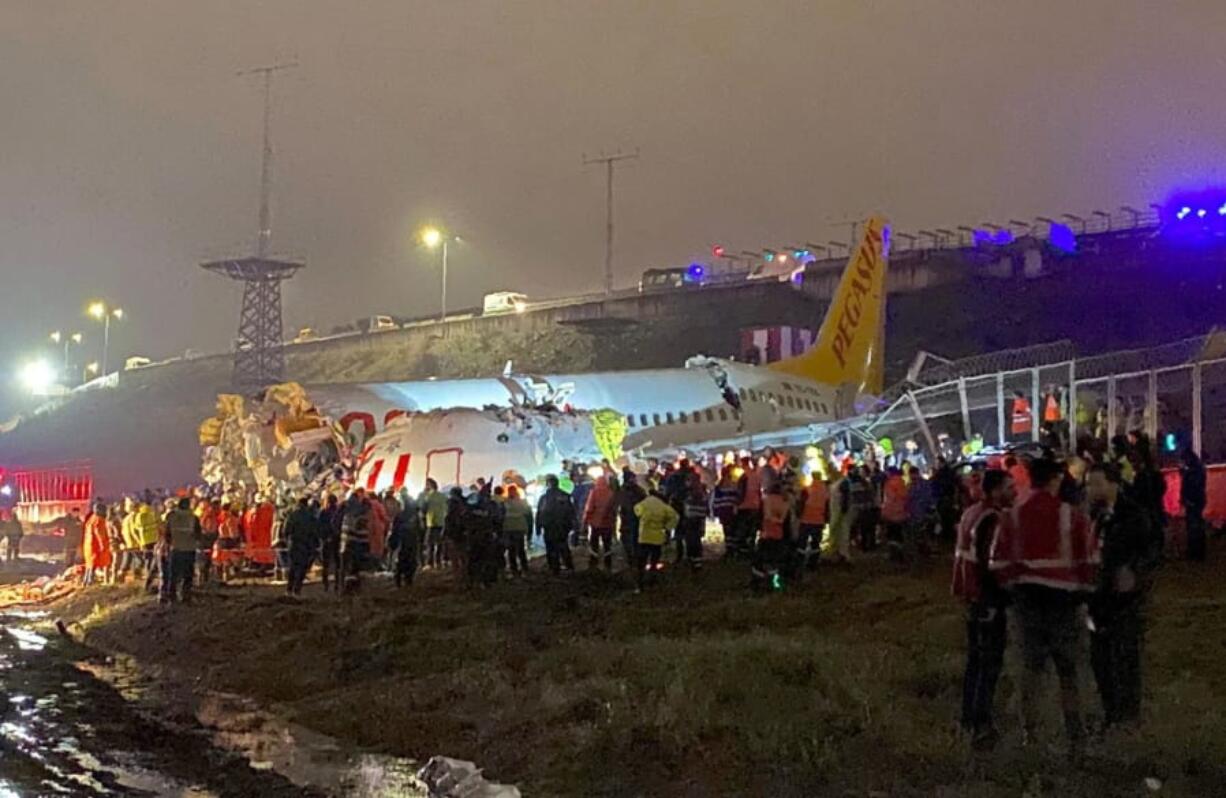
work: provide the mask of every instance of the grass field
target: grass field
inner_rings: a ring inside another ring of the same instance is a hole
[[[826,571],[787,593],[750,596],[745,565],[713,563],[702,572],[666,571],[657,588],[635,596],[623,577],[586,572],[557,580],[544,576],[476,591],[457,589],[448,578],[427,573],[415,587],[397,592],[384,580],[368,581],[363,595],[343,601],[310,584],[303,600],[289,600],[274,586],[211,588],[190,606],[164,610],[126,588],[95,588],[61,608],[64,615],[82,619],[87,642],[204,687],[248,694],[317,730],[375,749],[421,759],[439,753],[476,760],[493,779],[519,784],[527,796],[753,795],[774,796],[1189,796],[1226,795],[1226,599],[1222,594],[1226,563],[1167,565],[1153,597],[1147,653],[1146,725],[1138,732],[1093,743],[1083,769],[1068,769],[1055,710],[1054,678],[1045,698],[1050,710],[1042,744],[1022,750],[1016,722],[1014,681],[1007,670],[997,697],[1005,739],[993,754],[972,756],[956,729],[964,635],[960,609],[948,595],[946,558],[911,567],[875,560]],[[1082,705],[1093,712],[1098,705],[1087,675]]]

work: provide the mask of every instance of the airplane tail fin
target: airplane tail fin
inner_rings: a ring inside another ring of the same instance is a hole
[[[813,347],[804,354],[769,364],[769,368],[831,385],[855,385],[858,394],[879,395],[883,389],[884,325],[885,321],[886,275],[890,241],[889,226],[883,218],[874,216],[865,223],[860,243],[850,257]]]

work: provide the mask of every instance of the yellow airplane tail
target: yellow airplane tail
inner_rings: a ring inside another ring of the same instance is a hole
[[[854,385],[857,395],[879,395],[883,389],[884,330],[886,289],[885,283],[890,241],[889,226],[883,218],[875,216],[866,221],[859,245],[851,255],[813,347],[807,353],[770,364],[768,368],[818,382],[837,386]]]

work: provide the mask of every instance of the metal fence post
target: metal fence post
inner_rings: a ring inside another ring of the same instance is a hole
[[[1158,428],[1157,383],[1157,373],[1154,369],[1148,373],[1147,406],[1147,417],[1145,421],[1145,430],[1152,444],[1156,447],[1157,443],[1156,439]]]
[[[970,441],[973,435],[970,419],[965,377],[959,377],[958,382],[958,386],[964,437],[964,441]]]
[[[1069,433],[1069,440],[1068,444],[1070,452],[1077,453],[1077,439],[1078,431],[1077,418],[1078,414],[1075,360],[1070,360],[1069,365],[1069,372],[1068,377],[1069,385],[1067,393],[1068,401],[1068,414],[1067,421]]]
[[[1116,403],[1116,381],[1114,375],[1109,375],[1107,381],[1107,431],[1108,443],[1115,437],[1117,424]]]
[[[1040,438],[1040,416],[1043,411],[1040,389],[1040,377],[1039,370],[1037,367],[1032,369],[1032,383],[1031,387],[1032,397],[1031,429],[1032,441],[1037,443]]]
[[[1202,452],[1202,367],[1198,361],[1193,365],[1192,372],[1192,450],[1199,456]]]
[[[1007,445],[1007,438],[1005,424],[1004,393],[1004,376],[1002,372],[998,372],[996,376],[996,387],[998,434],[1000,447],[1003,448]]]

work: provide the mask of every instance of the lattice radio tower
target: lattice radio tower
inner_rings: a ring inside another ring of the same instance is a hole
[[[262,155],[258,238],[255,256],[202,263],[204,269],[241,282],[244,286],[237,337],[235,341],[233,380],[238,387],[256,389],[284,380],[283,328],[281,296],[281,283],[302,268],[302,263],[268,258],[271,235],[270,195],[272,186],[271,101],[272,77],[274,73],[298,66],[295,61],[241,71],[239,75],[262,75],[264,92],[263,121],[263,151]]]

